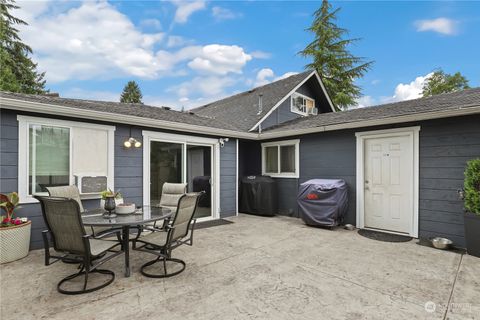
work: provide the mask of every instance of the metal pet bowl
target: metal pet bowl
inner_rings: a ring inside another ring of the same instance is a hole
[[[434,237],[436,238],[431,238],[430,240],[433,246],[434,247],[438,249],[445,250],[450,248],[453,242],[449,239],[440,237]]]
[[[353,230],[355,230],[355,226],[351,224],[345,224],[344,227],[344,229],[352,231]]]

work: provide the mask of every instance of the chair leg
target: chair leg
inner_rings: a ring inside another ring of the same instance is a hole
[[[185,270],[186,265],[184,261],[179,259],[172,258],[161,256],[159,256],[159,257],[142,265],[140,270],[141,274],[147,277],[154,278],[166,278],[174,276],[179,274]],[[160,261],[161,260],[162,260],[164,272],[164,274],[156,274],[145,271],[145,267],[146,268],[155,264]],[[177,264],[181,265],[181,269],[172,273],[168,273],[166,265],[167,261],[173,262]]]
[[[114,281],[115,277],[115,273],[109,270],[97,269],[90,271],[83,266],[79,272],[68,276],[63,279],[58,283],[57,288],[58,292],[65,294],[72,295],[88,293],[101,289],[109,285]],[[110,276],[108,281],[98,286],[91,288],[87,289],[88,277],[88,273],[98,273]],[[62,285],[84,274],[84,284],[82,290],[67,290],[62,288]]]

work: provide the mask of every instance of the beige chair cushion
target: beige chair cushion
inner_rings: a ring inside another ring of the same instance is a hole
[[[89,239],[91,252],[92,255],[95,256],[99,255],[108,250],[119,244],[114,242],[105,240],[93,239]]]
[[[74,185],[69,185],[71,186],[48,187],[46,188],[49,193],[50,196],[55,197],[59,197],[73,199],[78,203],[80,208],[80,212],[84,212],[85,211],[82,204],[80,197],[80,193],[78,187]]]
[[[146,243],[149,243],[158,246],[164,246],[166,245],[168,232],[162,231],[157,231],[144,235],[143,235],[138,239]]]
[[[187,184],[183,183],[164,183],[162,189],[162,193],[160,202],[160,206],[164,206],[170,208],[175,213],[180,197],[186,193]]]

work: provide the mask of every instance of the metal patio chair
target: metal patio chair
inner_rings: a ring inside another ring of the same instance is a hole
[[[67,186],[46,187],[50,197],[59,197],[73,199],[78,203],[81,213],[84,213],[85,211],[81,201],[79,189],[76,185],[71,185]],[[119,236],[120,228],[96,227],[91,226],[90,228],[93,236],[96,238],[100,238],[108,236],[115,234],[119,240]]]
[[[71,262],[75,262],[79,264],[79,271],[62,279],[57,285],[57,289],[60,293],[67,294],[79,294],[91,292],[98,290],[107,286],[114,281],[115,275],[113,271],[97,268],[107,261],[123,253],[123,250],[113,250],[113,248],[121,244],[110,241],[95,239],[86,233],[82,221],[80,207],[77,201],[72,199],[55,197],[44,197],[36,196],[35,198],[39,200],[42,208],[42,214],[48,229],[42,232],[45,250],[45,265],[49,265],[59,261],[63,261],[66,257]],[[88,278],[90,273],[97,273],[110,276],[108,280],[100,285],[94,287],[88,288]],[[73,290],[65,289],[63,285],[82,275],[84,276],[83,288],[79,290]],[[52,255],[50,252],[50,243],[49,238],[51,238],[54,250],[60,255]]]
[[[198,193],[188,193],[182,196],[179,201],[175,216],[163,229],[159,229],[147,235],[141,235],[134,240],[132,247],[135,250],[146,252],[157,255],[157,258],[142,265],[140,270],[143,276],[155,278],[164,278],[177,275],[184,271],[186,265],[184,261],[171,256],[173,250],[184,244],[193,245],[193,233],[196,221],[193,217],[200,197],[204,192]],[[163,274],[149,273],[146,268],[158,262],[163,262]],[[167,262],[171,262],[180,266],[180,270],[169,273],[167,269]],[[140,246],[136,245],[140,242]]]

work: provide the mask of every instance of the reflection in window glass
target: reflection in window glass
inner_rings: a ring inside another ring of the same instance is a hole
[[[293,145],[288,145],[286,146],[280,146],[280,160],[281,168],[280,172],[283,173],[295,173],[295,146]]]
[[[64,186],[70,184],[70,129],[58,127],[37,125],[30,125],[29,130],[29,194],[34,194],[40,192],[47,192],[46,187],[53,186]]]
[[[266,159],[265,166],[265,171],[268,173],[277,173],[278,171],[278,149],[277,145],[272,147],[266,147],[265,150],[265,155]]]

